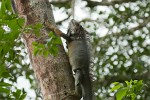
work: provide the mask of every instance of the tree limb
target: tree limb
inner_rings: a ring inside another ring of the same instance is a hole
[[[130,33],[130,34],[139,29],[143,28],[145,26],[149,23],[150,23],[150,18],[148,18],[144,20],[143,23],[139,23],[139,25],[135,27],[128,29],[129,30],[125,33]],[[119,36],[120,34],[124,34],[120,32],[118,33],[116,33],[108,34],[101,38],[107,38],[113,36]],[[143,19],[144,19],[144,18],[143,17]]]
[[[60,0],[56,1],[51,1],[50,3],[54,5],[61,5],[64,6],[62,5],[67,4],[71,2],[73,0]]]
[[[138,26],[131,29],[130,31],[134,32],[135,31],[145,26],[149,23],[150,23],[150,16],[149,18],[145,19],[147,18],[143,18],[144,22],[143,23],[139,23],[139,25]]]
[[[142,80],[140,79],[144,80],[148,80],[149,76],[150,76],[150,72],[148,70],[146,73],[142,74],[141,75],[137,74],[133,76],[124,75],[122,76],[123,75],[111,76],[105,76],[105,78],[103,79],[99,79],[93,83],[95,84],[93,85],[107,86],[109,86],[111,83],[116,82],[124,82],[126,80],[132,80],[130,79],[135,80]]]
[[[117,4],[127,3],[130,2],[135,2],[139,0],[114,0],[110,2],[106,0],[104,0],[101,2],[95,1],[85,0],[83,1],[87,1],[89,7],[92,7],[100,5],[105,6],[109,6]]]
[[[100,25],[104,25],[106,23],[104,21],[96,20],[94,20],[90,18],[86,18],[80,21],[79,22],[79,23],[83,22],[87,22],[96,23]]]

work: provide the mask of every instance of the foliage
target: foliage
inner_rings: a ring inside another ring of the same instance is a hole
[[[117,90],[116,97],[117,100],[122,100],[124,98],[125,99],[126,98],[130,98],[130,100],[135,100],[136,99],[138,94],[140,94],[141,91],[142,93],[142,88],[144,85],[142,80],[138,81],[139,80],[133,80],[135,81],[130,80],[132,81],[125,81],[126,85],[121,84],[123,83],[115,82],[113,83],[114,87],[111,88],[111,91],[113,91]]]
[[[13,73],[12,71],[17,70],[17,65],[22,65],[19,58],[23,57],[18,53],[21,52],[16,49],[18,45],[21,46],[21,42],[17,40],[20,35],[20,31],[22,24],[23,26],[24,21],[23,19],[16,17],[18,16],[12,13],[12,9],[10,4],[10,0],[2,0],[1,4],[0,15],[0,98],[5,100],[5,99],[9,100],[10,99],[16,99],[23,100],[26,96],[26,94],[24,90],[21,90],[16,87],[13,84],[14,81],[15,83],[17,78],[16,74],[20,75],[19,74],[18,70],[17,73]],[[9,82],[5,82],[5,80],[9,80]],[[10,88],[14,88],[15,87],[15,89],[13,90]]]
[[[35,90],[36,84],[37,86],[35,79],[34,81],[33,71],[30,67],[29,61],[28,63],[25,59],[29,59],[24,45],[21,36],[22,36],[21,33],[34,33],[37,37],[41,38],[40,31],[41,27],[42,29],[42,24],[38,23],[36,25],[32,25],[24,27],[24,19],[21,18],[17,16],[18,15],[13,13],[11,5],[10,0],[3,0],[1,1],[0,16],[0,99],[12,99],[10,100],[14,99],[23,100],[26,96],[26,92],[23,90],[18,89],[14,84],[17,82],[17,78],[20,76],[24,76],[29,80],[31,84],[31,88],[34,88]],[[54,54],[52,55],[56,56],[58,52],[58,48],[57,45],[60,44],[61,44],[61,39],[58,37],[57,37],[51,32],[49,35],[48,39],[47,39],[45,44],[44,44],[37,42],[33,42],[34,52],[35,55],[40,54],[45,55],[43,56],[47,56],[50,54]],[[37,98],[39,96],[41,95],[37,94]]]
[[[48,37],[46,41],[43,41],[46,43],[40,43],[42,39],[42,37],[43,37],[45,36],[41,36],[40,31],[41,33],[42,25],[41,23],[38,23],[34,25],[29,25],[24,28],[23,32],[26,33],[30,33],[35,34],[35,35],[38,39],[34,42],[32,44],[34,49],[34,53],[35,57],[37,55],[44,55],[46,58],[49,54],[53,54],[51,55],[56,56],[58,53],[58,45],[61,44],[62,44],[61,39],[61,38],[53,34],[55,33],[51,32],[48,34]]]
[[[53,34],[55,33],[51,32],[49,33],[49,37],[46,41],[46,44],[38,43],[39,42],[35,42],[31,43],[33,44],[34,51],[34,55],[41,54],[39,55],[44,55],[46,57],[50,54],[54,55],[55,57],[58,53],[58,45],[61,44],[62,44],[60,37],[59,37]]]
[[[20,91],[22,90],[16,88],[16,91],[14,92],[8,88],[14,85],[4,82],[0,82],[0,93],[5,93],[7,95],[7,99],[10,100],[16,99],[20,100],[24,100],[24,99],[26,96],[26,94],[24,90]],[[5,97],[5,99],[6,99],[6,98]]]

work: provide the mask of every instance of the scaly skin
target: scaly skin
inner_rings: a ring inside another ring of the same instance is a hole
[[[67,41],[68,50],[69,60],[72,67],[72,69],[75,73],[75,83],[76,91],[79,96],[82,94],[83,97],[83,100],[92,100],[92,89],[91,82],[89,74],[90,58],[90,56],[87,43],[86,41],[86,37],[85,37],[87,32],[74,20],[72,20],[69,26],[68,33],[67,32],[68,36],[73,40],[68,42]],[[81,92],[82,90],[82,93]]]

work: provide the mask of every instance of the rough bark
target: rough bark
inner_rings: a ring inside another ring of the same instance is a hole
[[[34,56],[33,53],[32,41],[33,42],[38,40],[38,38],[33,34],[24,34],[23,37],[26,42],[25,44],[26,44],[28,51],[31,63],[32,66],[36,77],[37,77],[39,85],[40,85],[44,100],[79,100],[77,96],[74,93],[74,82],[70,65],[69,66],[69,62],[63,47],[64,46],[60,45],[58,46],[59,50],[59,52],[57,56],[55,57],[51,55],[50,55],[47,57],[45,57],[41,55]],[[27,21],[26,24],[29,25],[35,24],[41,22],[39,23],[44,23],[44,18],[47,17],[51,24],[55,25],[55,23],[51,7],[50,2],[49,4],[48,0],[16,0],[16,5],[19,15],[27,16],[26,17]],[[46,37],[47,39],[47,34],[49,30],[44,27],[45,28],[41,29],[41,34],[40,43],[45,43]]]

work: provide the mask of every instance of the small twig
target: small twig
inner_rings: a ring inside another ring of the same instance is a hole
[[[97,20],[93,20],[90,18],[86,18],[82,20],[78,23],[85,22],[94,22],[99,24],[103,24],[104,26],[104,22],[102,21]]]

